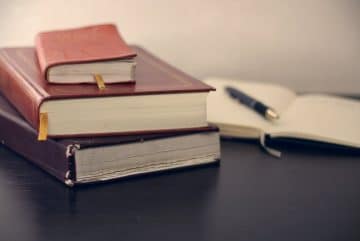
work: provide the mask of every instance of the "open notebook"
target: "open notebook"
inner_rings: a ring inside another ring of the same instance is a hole
[[[283,87],[272,84],[268,84],[256,82],[247,82],[213,78],[205,80],[206,83],[216,88],[216,92],[210,93],[208,97],[207,117],[209,122],[217,125],[220,129],[221,134],[225,136],[249,138],[261,138],[263,146],[265,134],[271,138],[293,138],[328,143],[357,148],[360,148],[360,101],[327,95],[315,94],[298,95],[293,91]],[[253,110],[234,99],[229,96],[224,89],[227,86],[235,87],[276,110],[280,114],[280,118],[275,121],[271,121],[267,120]],[[280,153],[272,153],[277,155]]]

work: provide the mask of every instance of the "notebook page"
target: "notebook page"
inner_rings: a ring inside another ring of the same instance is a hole
[[[207,114],[208,122],[219,125],[221,131],[223,125],[227,126],[238,127],[237,133],[232,136],[241,136],[242,131],[246,137],[247,136],[245,128],[257,130],[258,134],[262,130],[267,129],[272,123],[248,107],[240,103],[236,100],[232,98],[226,93],[225,88],[227,86],[235,87],[256,99],[273,108],[281,115],[282,113],[296,97],[295,93],[285,88],[271,84],[260,83],[247,81],[247,82],[216,78],[212,78],[204,81],[217,89],[215,92],[210,92],[207,101]]]
[[[270,127],[267,131],[272,136],[277,137],[289,137],[302,138],[312,140],[323,141],[335,144],[350,145],[348,146],[360,147],[360,101],[331,96],[321,95],[303,95],[305,96],[298,97],[281,117],[275,126]]]

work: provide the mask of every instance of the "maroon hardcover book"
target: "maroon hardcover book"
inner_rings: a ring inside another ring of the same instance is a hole
[[[201,131],[173,132],[154,134],[144,134],[101,137],[57,139],[48,139],[42,142],[37,141],[37,133],[6,100],[0,94],[0,142],[24,157],[69,186],[76,184],[89,183],[111,180],[123,177],[136,175],[192,166],[217,162],[220,156],[218,129],[212,127],[207,127]]]
[[[43,105],[58,100],[74,100],[85,99],[89,101],[96,99],[93,104],[99,103],[100,99],[106,101],[107,97],[152,96],[170,96],[176,94],[206,93],[214,89],[165,63],[142,48],[132,46],[137,55],[136,84],[118,84],[108,85],[106,89],[100,91],[95,85],[85,84],[62,85],[58,84],[48,84],[41,72],[34,48],[30,47],[16,48],[6,48],[0,49],[0,91],[15,107],[34,129],[38,130],[41,122],[40,111]],[[54,111],[49,111],[49,131],[48,136],[56,137],[110,135],[123,133],[150,132],[161,132],[171,130],[198,129],[203,127],[206,122],[206,112],[201,121],[187,120],[189,113],[185,113],[186,109],[182,110],[177,113],[170,113],[172,107],[169,101],[165,98],[155,103],[159,105],[166,103],[167,107],[161,106],[164,110],[154,116],[159,119],[149,119],[147,114],[144,118],[148,121],[123,130],[121,124],[115,128],[109,130],[105,128],[114,127],[113,123],[130,123],[134,121],[124,119],[129,113],[117,107],[117,113],[122,113],[118,118],[124,118],[120,120],[113,120],[111,125],[107,122],[106,117],[99,112],[90,113],[91,117],[82,120],[84,125],[87,120],[91,120],[96,116],[102,115],[102,119],[104,130],[86,129],[67,133],[62,130],[52,131],[58,118],[50,116]],[[196,99],[197,104],[187,104],[187,108],[192,108],[201,103],[198,110],[193,110],[190,114],[196,117],[198,111],[204,111],[207,96],[203,95],[201,100]],[[161,120],[162,116],[167,113],[170,124],[168,128],[150,127]],[[142,109],[145,115],[148,109],[140,102],[139,106],[127,110]],[[67,119],[83,110],[79,109],[67,114]],[[175,119],[181,119],[180,114],[185,118],[181,124],[175,125]],[[97,111],[104,111],[111,108],[105,104]],[[187,96],[181,96],[181,100],[190,100]],[[173,98],[173,103],[182,104],[177,99]],[[151,101],[151,97],[143,101],[143,103]],[[71,103],[67,103],[66,107],[74,107]],[[75,123],[70,118],[66,123]],[[62,129],[72,129],[69,125]],[[119,105],[124,102],[119,100]],[[130,104],[135,102],[129,100]],[[81,129],[81,125],[76,128]],[[171,115],[174,119],[170,120]],[[82,118],[81,114],[78,118]]]

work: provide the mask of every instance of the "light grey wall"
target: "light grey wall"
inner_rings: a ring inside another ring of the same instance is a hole
[[[325,91],[360,94],[360,0],[247,0],[210,0],[206,1],[186,0],[160,0],[156,1],[144,0],[53,1],[47,0],[18,1],[0,0],[0,46],[31,45],[35,34],[42,30],[65,28],[104,22],[116,22],[127,42],[140,44],[172,64],[196,77],[218,76],[259,81],[268,81],[285,84],[300,91]]]

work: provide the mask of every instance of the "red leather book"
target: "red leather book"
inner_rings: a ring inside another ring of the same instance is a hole
[[[41,142],[37,141],[37,134],[35,129],[31,127],[7,101],[0,94],[0,139],[2,144],[16,152],[69,186],[84,183],[89,183],[116,179],[122,177],[186,167],[217,162],[220,158],[219,134],[216,128],[208,127],[202,131],[173,132],[154,134],[143,134],[103,137],[51,139]]]
[[[21,48],[6,48],[0,49],[0,90],[30,124],[34,129],[39,130],[42,122],[41,116],[47,115],[48,136],[58,137],[79,136],[109,135],[139,132],[162,132],[170,130],[198,129],[207,125],[206,118],[206,101],[207,93],[213,88],[172,67],[141,48],[133,46],[133,49],[139,54],[136,58],[137,66],[137,79],[136,84],[124,84],[108,85],[106,89],[100,91],[95,85],[79,84],[69,85],[49,84],[41,73],[34,48],[29,47]]]
[[[105,24],[73,29],[44,32],[37,34],[35,42],[36,50],[42,75],[50,81],[57,83],[71,83],[88,82],[95,81],[91,77],[89,71],[96,69],[99,74],[107,75],[111,82],[130,82],[134,79],[119,79],[117,70],[121,71],[121,64],[129,65],[129,71],[133,71],[135,65],[131,59],[136,56],[136,52],[127,45],[118,32],[116,26],[111,24]],[[87,63],[94,63],[86,68],[87,65],[78,65]],[[109,64],[114,67],[106,68]],[[71,64],[77,64],[73,68]],[[64,77],[64,75],[70,75],[70,77]],[[105,74],[100,72],[105,70]],[[51,70],[52,76],[49,75]],[[55,68],[63,65],[55,70]]]

